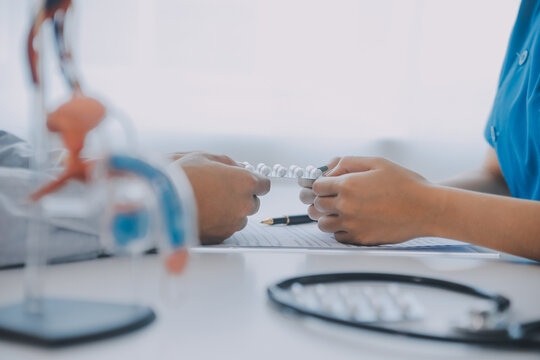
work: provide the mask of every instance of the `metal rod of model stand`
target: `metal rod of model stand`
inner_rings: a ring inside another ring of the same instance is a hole
[[[26,242],[26,261],[24,279],[25,303],[25,307],[28,312],[36,314],[43,312],[43,284],[42,275],[45,262],[45,243],[47,242],[48,232],[43,216],[43,210],[40,202],[34,202],[30,204],[30,216]],[[30,165],[32,172],[28,195],[40,185],[40,174],[44,173],[49,155],[47,149],[46,126],[46,115],[44,93],[44,81],[40,80],[34,87],[33,102],[33,109],[31,113],[32,121],[30,121],[30,136],[34,147]],[[37,33],[33,43],[39,54],[43,54],[43,37],[41,33]],[[40,56],[37,67],[39,76],[44,76],[43,67],[44,62]]]

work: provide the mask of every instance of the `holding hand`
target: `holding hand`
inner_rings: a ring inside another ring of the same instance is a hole
[[[416,237],[430,235],[428,225],[436,221],[437,211],[427,201],[431,186],[424,177],[384,159],[361,157],[346,157],[332,161],[329,167],[337,163],[326,175],[313,182],[300,181],[300,185],[304,186],[300,195],[301,200],[309,205],[308,212],[311,218],[318,220],[318,227],[325,232],[334,233],[336,241],[366,245],[374,245],[386,243],[397,243]]]
[[[172,155],[177,159],[173,164],[181,166],[188,177],[193,188],[198,208],[199,232],[202,244],[215,244],[221,242],[246,226],[247,222],[247,216],[254,214],[258,211],[260,202],[257,196],[266,194],[270,189],[270,181],[266,178],[237,166],[235,162],[228,157],[195,152]]]

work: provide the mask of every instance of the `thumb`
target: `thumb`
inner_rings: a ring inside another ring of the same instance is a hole
[[[327,173],[332,171],[339,163],[342,159],[341,157],[334,157],[327,165],[328,169]]]
[[[363,172],[373,170],[382,167],[385,160],[381,158],[371,157],[343,157],[336,166],[336,167],[326,174],[326,176],[338,176],[350,173],[359,172]]]

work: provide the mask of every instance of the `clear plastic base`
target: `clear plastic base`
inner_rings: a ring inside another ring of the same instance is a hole
[[[18,303],[0,308],[0,337],[12,340],[26,342],[44,346],[61,346],[90,341],[114,336],[124,333],[130,332],[150,324],[156,317],[152,309],[146,306],[112,303],[106,303],[67,299],[55,299],[47,298],[42,300],[42,311],[39,315],[27,312],[24,303]]]

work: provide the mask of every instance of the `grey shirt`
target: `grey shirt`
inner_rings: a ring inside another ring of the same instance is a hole
[[[29,218],[28,212],[23,205],[27,198],[30,181],[36,175],[29,168],[30,158],[33,152],[28,143],[13,135],[0,130],[0,267],[19,265],[24,264],[26,249],[26,241]],[[46,238],[47,259],[51,262],[71,261],[73,260],[94,258],[103,253],[102,247],[99,240],[99,227],[95,218],[83,221],[63,218],[64,219],[50,219],[48,224],[49,234]]]

